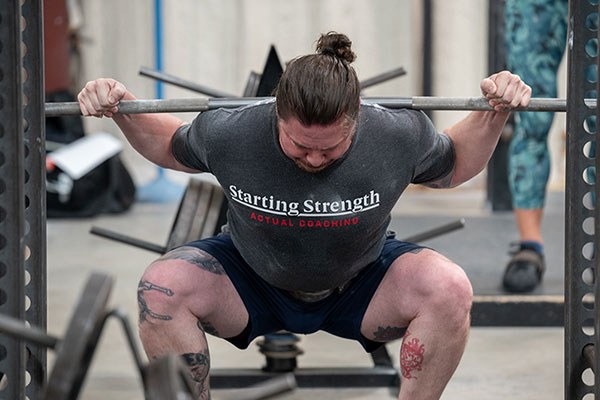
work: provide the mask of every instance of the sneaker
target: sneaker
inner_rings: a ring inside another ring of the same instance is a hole
[[[539,252],[527,247],[519,246],[518,250],[511,253],[512,257],[508,264],[504,273],[503,282],[503,286],[506,291],[516,293],[521,293],[530,292],[540,284],[545,270],[545,265],[544,256]]]

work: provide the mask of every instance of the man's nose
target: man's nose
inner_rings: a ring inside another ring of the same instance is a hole
[[[320,152],[307,152],[305,156],[307,163],[313,167],[318,167],[322,165],[326,162],[326,158],[324,154]]]

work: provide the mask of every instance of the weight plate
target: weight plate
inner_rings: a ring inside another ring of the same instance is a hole
[[[100,273],[92,273],[87,282],[81,294],[75,310],[69,323],[64,337],[57,346],[55,363],[44,391],[43,399],[50,400],[73,400],[77,398],[97,344],[107,313],[107,305],[113,282],[110,276]]]
[[[200,239],[214,235],[217,229],[223,207],[226,207],[225,200],[222,189],[218,186],[210,182],[200,179],[190,178],[184,194],[178,209],[168,238],[166,247],[167,251],[184,244]]]

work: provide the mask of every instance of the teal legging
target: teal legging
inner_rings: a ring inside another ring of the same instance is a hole
[[[567,33],[568,0],[506,0],[505,9],[505,22],[508,70],[520,76],[532,88],[532,97],[557,97],[557,72],[565,50]],[[550,158],[547,141],[554,114],[545,112],[520,112],[515,114],[515,131],[510,144],[508,160],[508,175],[514,208],[525,209],[543,208],[546,194],[546,188],[550,171]]]

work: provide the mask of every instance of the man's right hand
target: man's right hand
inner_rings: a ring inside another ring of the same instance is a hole
[[[93,116],[101,118],[102,116],[111,117],[118,111],[118,104],[126,96],[128,92],[125,86],[121,83],[113,79],[107,78],[102,78],[88,82],[77,96],[82,114],[85,116]],[[131,99],[134,99],[130,93]]]

